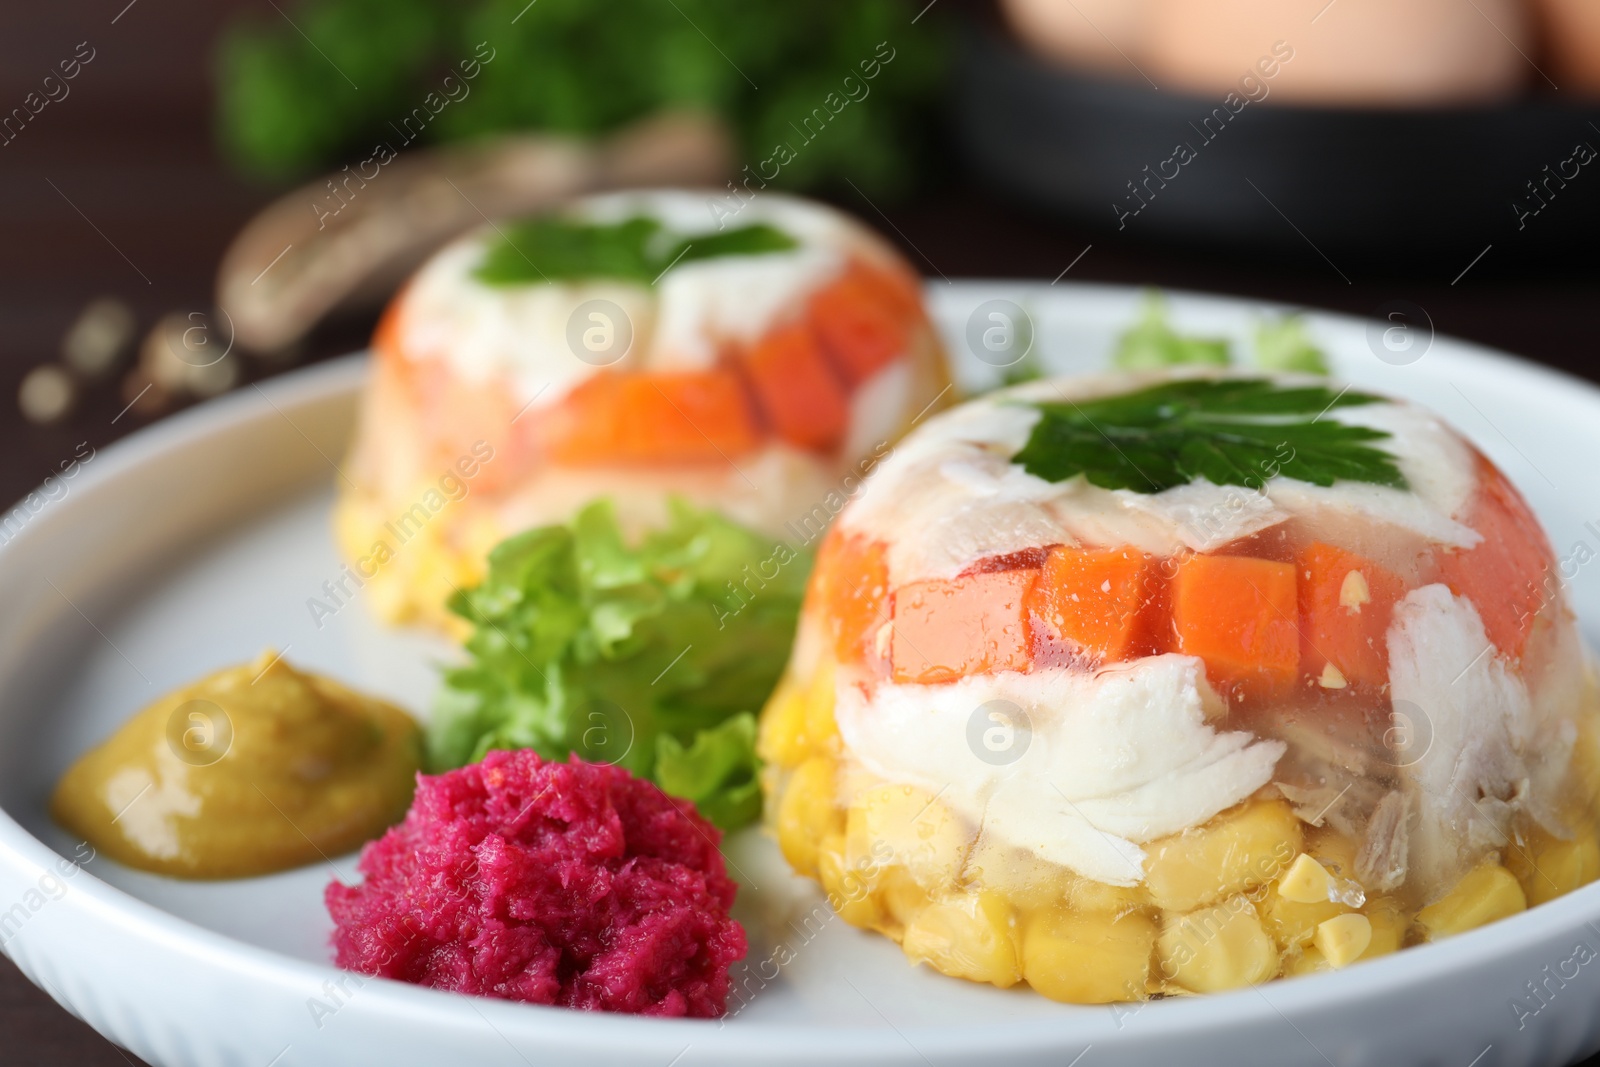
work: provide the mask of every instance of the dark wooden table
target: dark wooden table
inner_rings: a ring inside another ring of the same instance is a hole
[[[92,0],[83,4],[10,5],[0,17],[0,113],[19,103],[53,66],[86,41],[96,54],[64,100],[50,105],[14,140],[0,148],[0,457],[0,502],[18,500],[84,440],[98,448],[150,421],[134,411],[117,418],[125,402],[114,385],[91,390],[67,422],[35,427],[19,417],[14,397],[27,370],[56,356],[63,332],[90,298],[120,296],[137,311],[141,333],[164,312],[207,309],[217,257],[232,234],[273,192],[232,175],[214,153],[209,136],[209,42],[229,14],[244,7],[275,18],[271,5],[233,0]],[[1068,279],[1193,288],[1369,314],[1395,298],[1425,307],[1439,331],[1500,347],[1597,381],[1596,342],[1596,264],[1548,265],[1539,278],[1504,278],[1483,270],[1452,286],[1450,278],[1353,277],[1347,285],[1311,247],[1271,262],[1159,246],[1043,220],[973,185],[953,166],[939,190],[907,205],[886,206],[893,233],[930,278],[978,276],[1052,279],[1076,260]],[[135,1058],[96,1036],[0,959],[0,1064],[133,1065]],[[324,358],[357,347],[371,324],[357,321],[325,332],[309,346],[306,359]],[[839,203],[881,226],[875,206],[846,195]],[[247,376],[261,377],[269,368],[251,365]],[[1569,195],[1600,195],[1599,184]]]

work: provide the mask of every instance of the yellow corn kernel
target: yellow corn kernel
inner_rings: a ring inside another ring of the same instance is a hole
[[[1148,903],[1148,895],[1141,886],[1127,887],[1112,886],[1079,876],[1065,868],[1038,858],[1026,850],[980,838],[968,858],[961,877],[964,883],[996,890],[1006,897],[1013,907],[1029,913],[1064,904],[1080,911],[1116,914]]]
[[[874,787],[886,784],[885,780],[868,770],[852,759],[847,759],[839,764],[836,776],[837,791],[836,795],[838,806],[846,810],[855,799]]]
[[[875,895],[875,904],[883,916],[879,929],[897,941],[902,939],[904,930],[930,903],[929,895],[903,867],[891,866],[884,869],[880,877]]]
[[[1324,972],[1331,970],[1331,966],[1320,950],[1313,945],[1307,944],[1302,947],[1298,947],[1283,958],[1283,976],[1288,977],[1295,977]]]
[[[1444,898],[1422,909],[1417,915],[1417,921],[1430,941],[1461,933],[1525,910],[1526,898],[1519,883],[1509,870],[1494,861],[1484,861],[1466,874]]]
[[[902,943],[906,955],[914,962],[926,962],[944,974],[992,984],[1005,989],[1022,978],[1014,939],[1011,909],[999,894],[989,890],[951,895],[931,903],[907,924]]]
[[[837,833],[830,836],[819,850],[817,861],[819,879],[827,894],[830,905],[847,923],[865,929],[876,929],[883,925],[885,917],[874,898],[873,891],[881,871],[874,868],[861,869],[849,866],[845,861],[843,835]]]
[[[834,764],[828,757],[808,758],[792,772],[779,803],[776,824],[780,847],[786,859],[798,873],[813,877],[817,874],[818,845],[828,833],[841,828],[839,814],[834,805]]]
[[[1301,824],[1284,801],[1275,800],[1247,803],[1220,815],[1204,825],[1147,845],[1146,882],[1151,900],[1165,911],[1181,912],[1258,886],[1274,880],[1302,848]]]
[[[864,790],[850,804],[846,818],[846,857],[852,864],[871,861],[901,866],[925,888],[937,890],[953,884],[964,866],[972,835],[966,824],[933,795],[917,787],[887,783]]]
[[[1406,929],[1410,929],[1411,918],[1393,897],[1384,896],[1368,901],[1362,912],[1368,926],[1366,948],[1358,958],[1368,961],[1399,950],[1405,942]],[[1292,957],[1286,957],[1283,963],[1283,974],[1311,974],[1317,971],[1330,971],[1334,968],[1316,944],[1306,944]]]
[[[761,714],[757,748],[758,755],[769,764],[785,768],[799,767],[809,753],[805,724],[807,712],[806,692],[786,674],[768,700]]]
[[[1341,968],[1362,957],[1371,943],[1373,932],[1372,924],[1367,917],[1358,913],[1349,913],[1326,920],[1318,925],[1313,940],[1313,945],[1326,959],[1333,968]]]
[[[1157,955],[1163,976],[1178,986],[1199,993],[1222,991],[1263,982],[1278,974],[1280,959],[1278,948],[1264,928],[1248,898],[1241,895],[1182,916],[1167,916],[1157,940]]]
[[[1381,897],[1368,901],[1363,912],[1367,916],[1372,929],[1370,942],[1362,958],[1368,959],[1398,951],[1402,947],[1411,922],[1410,917],[1395,899],[1388,897]]]
[[[1286,901],[1301,904],[1311,904],[1328,902],[1331,880],[1327,871],[1319,862],[1306,853],[1300,853],[1280,877],[1277,884],[1277,892]]]
[[[1146,999],[1148,992],[1152,954],[1157,935],[1155,922],[1140,910],[1117,914],[1081,912],[1065,906],[1043,910],[1032,917],[1023,931],[1022,975],[1035,991],[1054,1001],[1093,1004]]]
[[[1118,914],[1128,910],[1147,906],[1150,902],[1147,890],[1141,885],[1129,887],[1116,886],[1082,877],[1073,877],[1066,884],[1066,899],[1069,906],[1086,912]]]
[[[1340,888],[1341,880],[1353,877],[1356,848],[1353,840],[1327,827],[1311,829],[1306,832],[1305,853],[1296,860],[1259,902],[1259,908],[1279,946],[1286,953],[1308,947],[1319,923],[1355,909],[1329,898],[1330,892]],[[1295,888],[1298,878],[1305,878],[1298,884],[1312,900],[1306,903],[1291,899],[1284,887]],[[1295,963],[1296,971],[1286,962],[1286,973],[1303,973],[1312,963]],[[1313,954],[1321,969],[1328,969],[1319,952]],[[1321,894],[1312,891],[1312,884],[1322,882]],[[1321,874],[1306,865],[1315,862]]]
[[[1013,847],[987,836],[981,836],[971,849],[961,875],[961,881],[970,887],[988,889],[1001,893],[1015,909],[1030,912],[1059,903],[1065,898],[1067,886],[1077,877],[1064,868],[1039,859],[1026,850]]]
[[[1360,571],[1350,570],[1341,585],[1340,596],[1340,605],[1353,612],[1359,612],[1363,606],[1371,601],[1369,585]]]
[[[1305,851],[1320,864],[1332,877],[1355,880],[1355,862],[1357,850],[1356,842],[1330,827],[1308,828],[1305,837]]]
[[[1319,924],[1352,909],[1325,898],[1312,904],[1289,900],[1281,894],[1281,885],[1267,889],[1260,902],[1260,910],[1269,930],[1282,950],[1287,951],[1294,947],[1309,944]]]
[[[1578,722],[1578,735],[1573,749],[1569,779],[1577,804],[1577,811],[1564,810],[1563,814],[1570,821],[1575,823],[1600,814],[1600,719],[1593,715],[1581,715]],[[1600,688],[1592,669],[1585,670],[1582,704],[1586,707],[1594,707],[1600,700]]]
[[[1506,865],[1517,878],[1523,889],[1529,906],[1540,904],[1561,896],[1600,878],[1600,846],[1587,828],[1580,829],[1572,840],[1561,840],[1535,826],[1528,832],[1526,842],[1519,848],[1510,849]]]
[[[834,716],[835,696],[835,662],[831,656],[823,656],[814,671],[806,698],[805,728],[806,740],[813,752],[832,752],[838,733]]]

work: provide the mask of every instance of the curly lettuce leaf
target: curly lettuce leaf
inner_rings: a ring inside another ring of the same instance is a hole
[[[756,770],[753,748],[742,751],[743,769],[725,768],[714,787],[702,787],[688,764],[709,759],[698,735],[760,708],[786,664],[810,562],[809,554],[769,540],[723,517],[675,501],[669,524],[634,545],[625,540],[608,501],[587,506],[570,524],[541,527],[509,538],[491,551],[485,581],[454,596],[449,607],[476,627],[464,645],[472,662],[446,672],[429,733],[429,766],[438,771],[476,761],[491,749],[532,748],[547,758],[562,759],[571,753],[620,766],[664,785],[657,768],[664,738],[688,752],[667,748],[676,783],[692,777],[702,810],[728,818],[750,814],[750,802],[739,794]],[[720,734],[703,745],[724,748],[732,742]]]
[[[1155,289],[1145,293],[1139,318],[1119,336],[1113,354],[1113,366],[1126,370],[1152,370],[1182,365],[1229,366],[1234,362],[1228,339],[1198,337],[1179,333],[1171,326],[1164,297]],[[1269,372],[1295,372],[1326,375],[1330,372],[1325,354],[1310,339],[1303,316],[1289,315],[1257,322],[1254,334],[1254,363]]]
[[[704,817],[721,827],[743,826],[759,817],[762,802],[758,774],[759,762],[756,756],[757,723],[754,714],[740,713],[717,726],[701,730],[689,747],[667,733],[657,737],[657,781],[668,794],[691,800]]]
[[[1146,292],[1139,319],[1119,337],[1113,356],[1114,366],[1126,370],[1151,370],[1184,365],[1227,366],[1233,361],[1227,339],[1194,337],[1180,334],[1173,329],[1168,319],[1165,300],[1158,291]]]
[[[1330,373],[1325,353],[1310,340],[1303,317],[1292,315],[1258,322],[1255,333],[1256,363],[1264,369],[1276,372],[1297,372],[1326,375]]]

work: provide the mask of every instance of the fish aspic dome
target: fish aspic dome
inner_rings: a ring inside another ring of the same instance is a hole
[[[1101,1002],[1222,989],[1335,967],[1464,930],[1566,892],[1600,875],[1594,820],[1597,781],[1595,701],[1584,649],[1554,572],[1551,546],[1522,497],[1491,462],[1427,409],[1316,378],[1164,373],[1042,381],[990,394],[927,420],[896,447],[841,515],[819,554],[787,676],[764,712],[761,740],[777,835],[791,865],[819,881],[846,920],[897,939],[909,956],[950,974],[1007,987],[1022,980],[1055,1000]]]
[[[501,539],[531,527],[567,521],[596,498],[609,498],[629,535],[666,526],[676,497],[767,534],[778,534],[846,479],[860,476],[918,414],[938,404],[948,385],[943,356],[922,302],[919,277],[899,253],[864,225],[832,207],[766,192],[729,218],[711,213],[709,193],[644,189],[581,199],[544,215],[489,224],[438,251],[396,295],[379,325],[356,438],[343,470],[337,524],[341,545],[379,613],[393,620],[441,621],[449,595],[481,580],[486,552]]]

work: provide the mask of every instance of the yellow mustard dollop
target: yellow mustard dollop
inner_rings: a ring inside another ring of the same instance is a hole
[[[168,694],[141,710],[108,740],[79,759],[60,779],[52,796],[51,813],[59,824],[126,865],[178,877],[208,879],[261,875],[332,858],[375,837],[405,815],[422,758],[418,725],[401,709],[350,690],[337,682],[295,669],[272,651],[252,663],[226,668]]]

